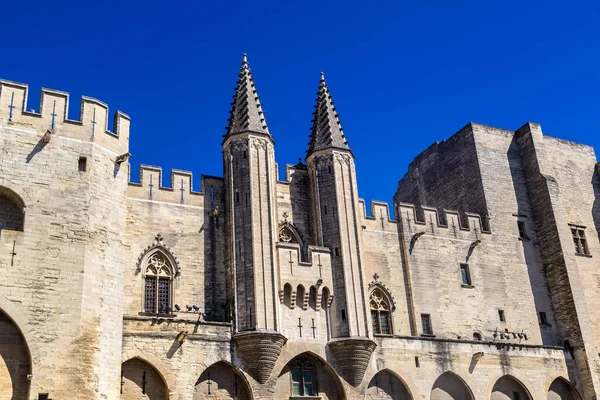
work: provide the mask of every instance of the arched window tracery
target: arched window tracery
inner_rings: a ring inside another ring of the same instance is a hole
[[[289,226],[285,225],[280,229],[279,234],[279,241],[285,243],[291,243],[300,244],[298,236],[298,234],[292,230]]]
[[[144,271],[144,312],[152,314],[168,314],[172,312],[173,287],[174,269],[171,262],[164,252],[157,250],[150,255],[147,259]]]
[[[372,321],[373,331],[376,334],[392,334],[391,310],[392,311],[390,302],[387,295],[378,287],[377,287],[371,292],[369,301]]]

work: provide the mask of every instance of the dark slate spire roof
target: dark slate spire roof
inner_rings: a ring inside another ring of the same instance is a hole
[[[323,73],[321,71],[321,75],[318,94],[316,101],[312,130],[310,137],[309,148],[307,152],[309,154],[315,151],[330,148],[335,148],[345,150],[350,150],[341,126],[341,124]]]
[[[245,53],[239,75],[230,113],[229,123],[225,137],[232,134],[250,131],[267,134],[269,134],[269,132],[261,106],[257,92],[247,60],[247,56]]]

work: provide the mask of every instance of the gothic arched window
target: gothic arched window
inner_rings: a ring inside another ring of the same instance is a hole
[[[155,314],[169,314],[172,310],[173,286],[172,284],[174,275],[173,271],[173,267],[168,257],[159,250],[151,254],[147,259],[144,272],[144,312]]]
[[[315,396],[317,393],[314,380],[315,368],[311,361],[301,358],[294,360],[294,361],[291,367],[291,380],[292,388],[291,392],[292,396]]]
[[[391,317],[391,311],[390,302],[387,295],[377,286],[371,293],[370,298],[370,307],[372,320],[373,330],[375,334],[392,334]]]
[[[297,233],[292,230],[289,226],[284,226],[280,229],[279,234],[279,240],[280,242],[289,243],[294,243],[299,244],[299,239]]]

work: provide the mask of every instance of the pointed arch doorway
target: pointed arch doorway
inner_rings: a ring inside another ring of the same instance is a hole
[[[30,384],[29,375],[31,372],[31,360],[28,347],[24,338],[20,330],[10,317],[0,309],[0,400],[27,399],[29,395]]]

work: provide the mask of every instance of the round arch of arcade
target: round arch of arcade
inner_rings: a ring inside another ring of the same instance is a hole
[[[35,377],[36,365],[35,360],[39,360],[39,353],[33,333],[22,312],[19,311],[10,301],[5,298],[0,296],[0,313],[4,313],[16,326],[20,331],[25,341],[29,356],[32,362],[31,369],[31,374]]]
[[[0,299],[4,304],[0,309],[0,393],[11,398],[29,398],[31,387],[31,375],[35,364],[32,359],[33,354],[37,354],[37,348],[30,332],[27,328],[28,326],[21,316],[13,307],[6,303],[6,299]]]
[[[410,379],[402,376],[389,368],[384,368],[365,378],[369,382],[366,388],[365,396],[365,400],[379,399],[383,398],[387,395],[390,399],[399,400],[414,400],[413,392],[415,394],[414,384]]]
[[[475,398],[473,393],[470,387],[464,378],[457,372],[448,370],[438,376],[433,383],[431,388],[430,399],[433,400],[474,400]]]
[[[548,400],[582,400],[583,398],[581,395],[571,382],[566,378],[562,376],[547,379],[545,387],[545,392]]]
[[[294,388],[291,386],[296,386],[299,390],[303,390],[307,383],[313,385],[313,396],[321,395],[323,398],[343,400],[347,398],[341,378],[329,362],[321,355],[309,350],[291,354],[287,357],[281,357],[277,363],[273,373],[276,377],[275,388],[276,397],[279,394],[286,398],[292,395]],[[305,377],[305,370],[310,371],[313,378],[310,382],[303,381]],[[294,375],[293,370],[299,370],[300,373]],[[301,377],[299,382],[295,382],[295,377]],[[300,393],[301,396],[306,396],[311,394],[304,393]]]
[[[523,382],[523,381],[513,374],[499,374],[491,377],[488,386],[488,392],[490,395],[490,400],[504,400],[508,396],[512,396],[516,393],[519,393],[521,400],[532,400],[533,397],[530,391]]]
[[[216,356],[206,358],[200,367],[193,376],[194,382],[191,383],[194,388],[193,400],[215,397],[219,399],[224,399],[229,398],[243,400],[254,400],[254,395],[250,381],[244,372],[229,361],[220,358]],[[211,372],[216,375],[210,376]]]
[[[159,359],[151,355],[145,354],[141,352],[133,350],[130,350],[123,353],[121,361],[123,364],[133,359],[138,359],[143,361],[153,368],[161,377],[165,384],[167,392],[172,389],[175,385],[175,378],[168,367]]]

